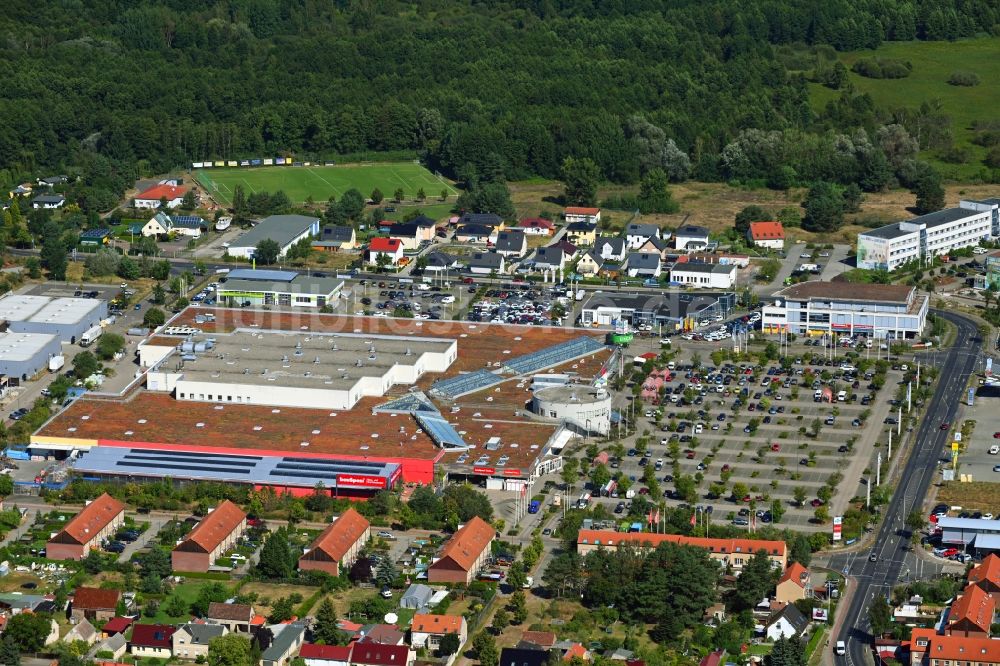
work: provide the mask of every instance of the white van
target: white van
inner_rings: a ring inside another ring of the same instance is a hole
[[[842,402],[846,401],[847,395],[847,394],[846,390],[840,390],[837,395],[837,401]]]
[[[837,641],[834,650],[836,655],[846,655],[846,645],[844,641]]]

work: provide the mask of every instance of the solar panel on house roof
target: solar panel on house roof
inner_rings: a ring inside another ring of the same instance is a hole
[[[586,354],[595,352],[604,348],[604,343],[596,338],[588,336],[582,336],[572,340],[529,354],[514,358],[504,363],[504,368],[517,374],[523,374],[532,372],[580,357]]]
[[[431,387],[431,391],[448,398],[454,398],[495,385],[504,381],[503,377],[484,370],[476,371],[437,381]]]

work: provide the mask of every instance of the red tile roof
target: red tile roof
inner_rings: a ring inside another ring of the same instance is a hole
[[[120,596],[119,590],[87,587],[78,587],[74,595],[73,608],[79,610],[109,610],[114,611],[118,603]]]
[[[524,228],[535,228],[554,229],[554,224],[552,221],[542,218],[525,218],[520,220],[518,226]]]
[[[576,657],[583,659],[585,659],[587,655],[587,650],[581,643],[574,643],[565,653],[563,657],[563,661],[569,661]]]
[[[246,518],[246,514],[239,507],[229,500],[225,500],[201,520],[201,521],[174,550],[185,552],[194,552],[211,553],[237,529]]]
[[[389,252],[394,253],[400,249],[401,245],[401,241],[397,238],[377,237],[371,240],[369,244],[369,251],[376,252]]]
[[[934,629],[914,628],[911,633],[910,646],[911,652],[926,653],[928,657],[937,660],[959,660],[978,663],[1000,663],[1000,641],[988,638],[968,638],[957,636],[937,635]],[[919,643],[927,641],[927,645],[923,646]]]
[[[153,200],[158,201],[165,197],[169,201],[183,197],[187,190],[186,188],[169,185],[157,185],[135,196],[136,200]]]
[[[996,608],[996,600],[980,587],[971,584],[965,588],[961,597],[952,604],[949,616],[949,628],[961,622],[969,622],[976,628],[988,634],[991,626]]]
[[[133,623],[135,619],[127,617],[117,616],[106,622],[102,630],[105,633],[110,635],[120,633],[124,633]]]
[[[320,552],[327,557],[327,561],[339,562],[362,537],[370,527],[370,523],[351,507],[326,528],[311,544],[307,553],[299,559],[311,560],[320,559],[316,557]]]
[[[609,530],[580,530],[578,534],[578,545],[593,545],[614,546],[621,543],[658,545],[664,542],[700,547],[717,554],[753,554],[763,549],[769,556],[784,556],[788,549],[784,541],[746,539],[712,538],[690,537],[682,535],[616,532]]]
[[[308,644],[302,644],[300,651],[299,657],[306,659],[314,659],[350,662],[352,646],[339,646]]]
[[[993,552],[985,557],[981,563],[969,571],[967,579],[969,583],[978,584],[984,582],[988,582],[995,586],[1000,586],[1000,557]]]
[[[565,214],[574,215],[595,215],[600,213],[600,208],[586,207],[567,207],[565,210]]]
[[[254,612],[252,606],[248,604],[242,604],[218,602],[211,602],[208,608],[208,612],[207,617],[214,620],[225,620],[241,622],[250,622],[254,616]]]
[[[125,509],[125,505],[105,493],[84,507],[51,541],[56,543],[71,544],[85,544],[95,537]]]
[[[795,562],[789,565],[778,581],[779,584],[790,580],[800,587],[805,587],[805,582],[808,576],[808,569],[799,563]]]
[[[487,548],[496,534],[495,530],[486,522],[477,516],[475,516],[455,533],[447,543],[441,552],[440,560],[450,559],[466,571],[470,571],[485,548]],[[436,562],[430,566],[434,568]]]
[[[352,664],[362,664],[372,666],[405,666],[408,660],[409,646],[403,645],[390,645],[367,642],[354,644],[351,657]]]
[[[411,630],[415,632],[438,634],[456,633],[460,633],[463,619],[462,616],[433,614],[415,614],[412,619]]]
[[[752,240],[783,240],[785,237],[782,223],[774,221],[760,221],[750,223],[750,232]]]
[[[555,633],[543,631],[523,631],[522,640],[539,646],[540,647],[547,649],[551,648],[555,643],[557,639]]]
[[[699,663],[699,666],[719,666],[725,654],[725,650],[716,650],[703,657]]]
[[[165,648],[170,649],[172,645],[171,637],[177,628],[168,625],[136,624],[133,628],[132,637],[129,642],[131,645],[150,648]]]

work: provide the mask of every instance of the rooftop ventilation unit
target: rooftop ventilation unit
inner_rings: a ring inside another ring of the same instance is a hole
[[[320,364],[320,357],[318,356],[317,355],[314,359],[313,363],[316,364]]]
[[[358,358],[355,364],[356,367],[363,367],[363,363],[362,359]]]

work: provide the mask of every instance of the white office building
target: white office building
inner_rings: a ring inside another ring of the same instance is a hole
[[[737,276],[737,266],[733,264],[726,264],[682,262],[677,262],[670,271],[670,282],[696,288],[730,289],[734,286]]]
[[[809,281],[790,286],[776,293],[771,301],[762,307],[762,329],[764,333],[776,334],[784,331],[802,335],[818,335],[836,333],[851,335],[861,334],[876,338],[902,339],[917,337],[924,328],[928,311],[929,297],[910,286]]]
[[[962,207],[946,209],[858,234],[857,251],[857,267],[867,269],[879,269],[891,271],[913,260],[927,261],[952,250],[978,245],[982,241],[988,241],[994,234],[993,210],[986,206],[971,207],[975,202],[962,202]]]

